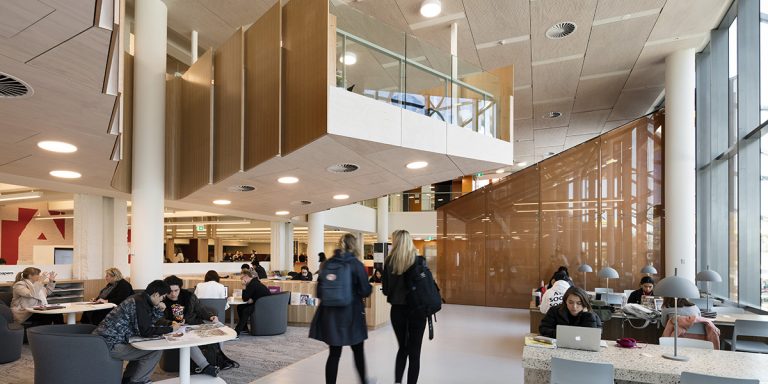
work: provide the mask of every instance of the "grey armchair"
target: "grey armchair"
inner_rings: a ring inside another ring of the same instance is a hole
[[[214,299],[209,298],[205,299],[199,299],[201,305],[213,313],[218,317],[220,322],[225,323],[226,308],[227,300],[228,299],[224,298]]]
[[[4,303],[0,301],[0,343],[3,347],[0,350],[0,364],[7,363],[20,359],[24,332],[24,330],[22,326],[13,322],[13,316],[9,307]]]
[[[77,324],[73,325],[48,325],[29,328],[27,332],[34,362],[34,384],[78,383],[85,384],[121,383],[123,361],[111,358],[106,342],[101,336],[90,334],[97,327],[89,324]]]
[[[279,293],[257,299],[253,307],[253,312],[250,318],[250,334],[256,336],[265,336],[282,334],[286,332],[288,323],[287,319],[288,307],[291,295],[289,291],[285,291]]]

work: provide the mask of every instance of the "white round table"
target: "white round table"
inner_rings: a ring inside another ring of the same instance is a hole
[[[231,327],[235,327],[235,314],[236,306],[244,304],[246,304],[247,303],[243,301],[241,297],[229,297],[226,302],[230,305],[231,317]]]
[[[64,308],[44,310],[30,308],[26,308],[27,311],[32,313],[47,314],[67,314],[67,324],[76,324],[76,314],[81,312],[96,311],[96,310],[109,309],[116,307],[115,303],[100,303],[98,304],[86,302],[80,302],[78,303],[68,303],[54,304],[64,306]]]
[[[223,330],[226,335],[201,337],[197,333],[197,331],[189,331],[181,337],[171,341],[164,339],[134,342],[130,344],[137,349],[146,350],[158,350],[179,349],[179,377],[177,378],[154,382],[157,384],[165,384],[178,383],[182,384],[197,383],[226,383],[223,379],[202,374],[192,376],[190,373],[190,347],[218,343],[234,339],[238,336],[232,328],[224,326],[216,329]]]

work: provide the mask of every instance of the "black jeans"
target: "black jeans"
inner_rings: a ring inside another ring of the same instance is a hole
[[[238,322],[235,328],[235,332],[239,333],[247,328],[248,328],[248,324],[249,320],[254,308],[254,304],[242,304],[237,306]]]
[[[408,384],[413,384],[417,383],[420,367],[420,355],[423,337],[427,320],[426,317],[414,315],[408,306],[404,305],[392,305],[390,313],[391,323],[397,339],[399,347],[396,357],[395,366],[395,383],[402,383],[406,362],[408,360]]]
[[[329,346],[329,355],[326,364],[325,370],[326,384],[335,384],[337,378],[338,366],[342,350],[342,346]],[[364,352],[364,342],[351,346],[354,356],[354,361],[360,380],[360,382],[364,384],[366,380],[366,372]]]
[[[25,322],[30,323],[30,327],[33,326],[37,326],[55,324],[65,324],[63,314],[46,314],[34,313]]]

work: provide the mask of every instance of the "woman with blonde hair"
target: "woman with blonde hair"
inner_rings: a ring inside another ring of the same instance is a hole
[[[405,277],[408,271],[418,264],[426,267],[426,259],[418,256],[410,233],[404,230],[395,230],[392,235],[393,246],[385,260],[382,281],[383,293],[387,296],[387,300],[391,305],[390,318],[399,346],[395,363],[395,383],[402,383],[406,362],[408,363],[408,384],[417,383],[420,369],[420,354],[427,318],[414,311],[408,304],[407,295],[411,291]]]
[[[27,322],[33,325],[64,324],[63,315],[59,314],[41,314],[37,313],[33,314],[25,309],[41,305],[48,305],[47,298],[55,289],[56,272],[44,273],[39,269],[34,267],[27,267],[21,272],[17,274],[15,282],[13,286],[13,298],[11,304],[11,308],[15,322],[20,323]]]
[[[97,303],[111,303],[119,305],[126,299],[134,293],[132,286],[129,282],[125,280],[120,270],[113,267],[105,270],[104,280],[108,283],[100,292],[98,296],[90,300]],[[81,323],[98,325],[107,315],[112,309],[103,309],[101,310],[84,312],[81,319]]]
[[[317,293],[320,303],[311,324],[309,337],[329,344],[329,355],[326,363],[325,372],[326,384],[336,383],[339,361],[343,346],[350,346],[353,352],[355,364],[361,383],[367,383],[364,351],[364,341],[367,337],[367,329],[363,299],[370,296],[372,289],[363,264],[360,260],[360,252],[357,246],[357,240],[354,235],[347,233],[340,238],[338,250],[321,265],[318,278]],[[350,302],[345,305],[343,298],[351,298]],[[345,289],[347,292],[337,293]],[[347,291],[351,288],[352,292]]]

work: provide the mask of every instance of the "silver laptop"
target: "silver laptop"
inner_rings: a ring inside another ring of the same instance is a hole
[[[557,335],[556,344],[558,348],[576,349],[580,350],[595,351],[595,352],[600,351],[601,343],[601,337],[602,329],[598,328],[578,327],[574,326],[558,325],[556,331]]]

